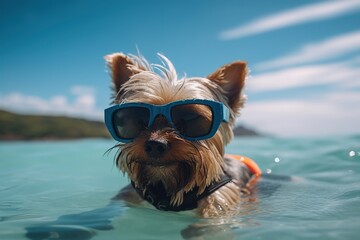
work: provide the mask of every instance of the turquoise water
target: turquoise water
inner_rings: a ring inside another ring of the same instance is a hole
[[[202,239],[357,239],[360,233],[360,136],[308,139],[258,138],[237,138],[227,148],[227,152],[246,155],[255,159],[266,174],[271,176],[284,175],[293,177],[293,181],[264,179],[258,184],[256,193],[244,204],[242,214],[236,217],[221,219],[205,220],[182,214],[162,212],[150,209],[130,208],[119,202],[108,205],[110,200],[128,181],[116,168],[113,163],[115,151],[104,154],[114,143],[113,141],[93,139],[89,140],[42,142],[0,142],[0,240],[23,239],[135,239],[181,239],[185,238]]]

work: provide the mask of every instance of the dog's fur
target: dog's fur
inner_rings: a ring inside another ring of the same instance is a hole
[[[212,217],[231,214],[240,204],[242,193],[249,191],[248,184],[252,176],[248,168],[239,161],[224,157],[224,146],[228,144],[233,137],[232,128],[236,117],[243,106],[246,98],[243,92],[244,85],[247,74],[247,66],[245,62],[237,61],[223,66],[205,78],[200,77],[179,79],[171,62],[161,54],[162,65],[151,65],[141,56],[127,55],[120,53],[115,53],[105,57],[111,73],[113,86],[113,103],[144,102],[159,105],[182,99],[207,99],[222,102],[230,109],[230,123],[223,122],[214,136],[210,139],[197,141],[189,141],[182,138],[168,124],[163,118],[158,117],[151,128],[145,130],[135,139],[129,143],[117,145],[119,151],[115,162],[122,172],[126,173],[135,186],[144,186],[161,182],[167,194],[171,199],[171,204],[175,206],[180,205],[183,201],[184,194],[197,188],[197,195],[203,193],[207,186],[218,180],[225,171],[232,177],[232,181],[223,186],[210,195],[198,201],[195,211],[201,217]],[[145,146],[148,141],[159,141],[165,143],[167,147],[161,157],[155,159],[148,154]],[[120,198],[133,203],[139,203],[143,200],[130,184],[119,194]]]

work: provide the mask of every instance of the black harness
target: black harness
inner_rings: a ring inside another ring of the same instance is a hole
[[[176,211],[176,212],[180,211],[191,210],[197,208],[197,202],[203,198],[208,196],[224,185],[232,181],[232,178],[225,172],[221,177],[220,181],[216,181],[207,186],[202,194],[197,195],[198,187],[196,187],[190,191],[184,194],[184,196],[182,204],[178,206],[171,205],[170,202],[171,198],[167,195],[162,182],[155,185],[149,184],[143,188],[136,187],[133,181],[130,182],[134,188],[139,195],[145,200],[151,204],[156,208],[160,210],[167,211]]]

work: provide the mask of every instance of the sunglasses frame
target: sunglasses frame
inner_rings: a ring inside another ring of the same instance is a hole
[[[148,109],[150,114],[149,119],[148,127],[152,126],[153,123],[158,115],[164,116],[172,127],[176,130],[175,126],[171,119],[171,111],[172,107],[180,105],[195,104],[199,104],[204,105],[210,107],[212,113],[213,121],[209,133],[203,136],[195,137],[188,137],[183,135],[178,132],[178,135],[185,139],[192,141],[196,141],[201,140],[208,139],[214,136],[218,129],[222,121],[229,122],[230,114],[229,110],[223,103],[215,101],[203,99],[189,99],[185,100],[174,101],[163,105],[155,105],[146,103],[138,102],[123,103],[109,107],[104,110],[105,123],[112,137],[116,140],[120,142],[128,143],[133,141],[137,137],[131,138],[123,138],[119,136],[116,132],[115,128],[113,121],[113,115],[120,109],[131,107],[142,107]]]

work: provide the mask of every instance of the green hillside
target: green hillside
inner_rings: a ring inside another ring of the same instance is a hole
[[[28,115],[16,114],[0,110],[0,140],[24,140],[47,139],[66,139],[89,138],[109,138],[110,136],[107,131],[107,130],[102,122],[92,121],[82,119],[78,119],[66,117],[52,116],[46,116]]]
[[[93,121],[81,119],[65,117],[55,116],[25,115],[12,113],[0,110],[0,140],[40,140],[55,139],[59,140],[85,138],[110,138],[110,136],[103,122]],[[254,131],[248,129],[241,126],[234,128],[234,136],[258,136],[259,134]]]

